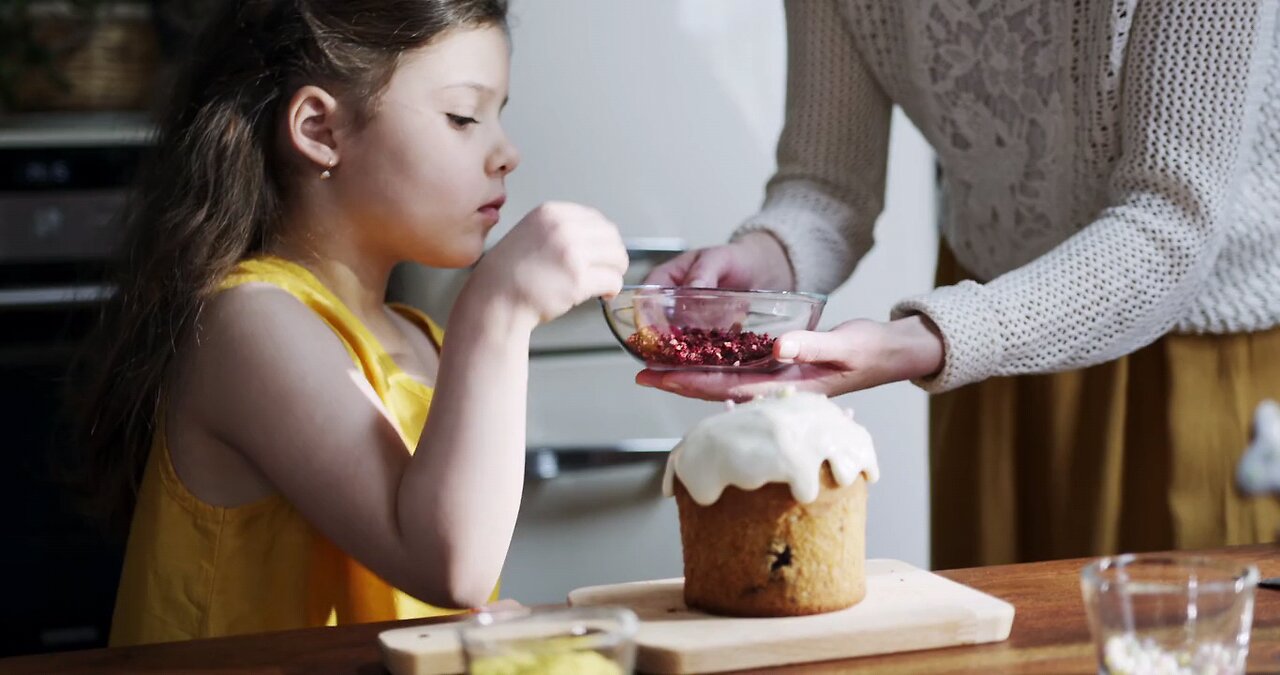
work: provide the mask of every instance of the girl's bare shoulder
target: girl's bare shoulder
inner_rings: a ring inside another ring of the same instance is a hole
[[[245,413],[287,415],[300,408],[320,404],[325,386],[350,386],[351,359],[339,339],[315,312],[286,291],[266,283],[250,283],[222,291],[206,302],[191,331],[179,347],[171,384],[179,405],[214,427],[241,419]]]
[[[271,284],[260,282],[251,282],[221,291],[208,300],[194,323],[195,348],[199,350],[229,348],[248,357],[279,355],[282,350],[292,353],[301,350],[311,356],[323,356],[327,346],[338,346],[336,354],[347,358],[336,337],[318,314],[289,292]]]

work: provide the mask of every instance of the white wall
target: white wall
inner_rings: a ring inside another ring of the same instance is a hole
[[[515,0],[512,7],[514,48],[511,99],[503,119],[524,160],[508,182],[509,200],[498,235],[536,204],[549,199],[577,200],[598,207],[616,221],[626,236],[680,236],[692,247],[722,242],[739,222],[759,207],[765,182],[774,168],[774,145],[782,124],[785,77],[784,18],[779,0]],[[678,541],[671,504],[653,500],[593,507],[568,494],[619,493],[611,479],[561,478],[558,484],[531,487],[504,575],[506,594],[528,602],[553,601],[574,585],[678,574]],[[537,362],[531,380],[530,439],[531,444],[608,440],[612,437],[681,435],[688,425],[717,407],[636,388],[630,381],[638,366],[618,353],[609,366],[590,369],[604,357]],[[899,115],[894,124],[886,212],[878,225],[878,244],[851,281],[831,298],[824,325],[859,316],[885,317],[894,299],[930,288],[935,252],[932,158],[920,135]],[[883,479],[870,493],[868,549],[870,556],[899,558],[921,566],[928,564],[925,396],[910,385],[899,384],[847,397],[877,441]],[[606,414],[578,412],[601,398],[620,407]],[[652,496],[659,482],[639,475],[640,491]],[[650,412],[629,415],[628,405]]]
[[[758,207],[763,180],[773,168],[773,144],[780,125],[785,61],[780,3],[769,0],[645,0],[516,0],[513,4],[513,58],[511,99],[504,117],[508,131],[522,151],[523,163],[511,179],[508,212],[514,216],[547,199],[572,199],[598,206],[632,236],[683,236],[692,246],[720,242],[732,227]]]

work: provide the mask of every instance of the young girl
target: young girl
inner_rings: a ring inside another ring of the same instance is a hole
[[[616,228],[591,208],[552,203],[533,210],[481,260],[485,236],[498,220],[506,178],[519,160],[498,119],[507,96],[509,56],[505,0],[232,0],[204,32],[160,133],[153,166],[128,216],[133,235],[125,277],[103,331],[104,343],[86,398],[85,441],[100,479],[106,516],[133,516],[110,642],[120,645],[425,615],[483,604],[492,598],[516,519],[523,479],[528,341],[532,328],[590,297],[617,293],[628,260]],[[383,304],[388,275],[400,260],[445,267],[469,266],[480,259],[449,320],[448,347],[434,322],[410,308]]]

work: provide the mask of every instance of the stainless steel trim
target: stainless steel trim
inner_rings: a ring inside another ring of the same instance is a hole
[[[670,451],[680,439],[673,438],[644,438],[623,440],[613,444],[546,447],[532,447],[527,450],[525,475],[527,480],[536,481],[551,480],[565,473],[584,471],[617,466],[648,462],[664,461]]]
[[[29,148],[81,146],[148,146],[153,144],[156,133],[155,127],[143,113],[96,112],[92,113],[33,113],[6,115],[0,121],[0,148]]]
[[[114,286],[103,284],[83,284],[77,285],[25,288],[0,290],[0,309],[51,306],[80,305],[103,301],[111,297],[115,291]]]

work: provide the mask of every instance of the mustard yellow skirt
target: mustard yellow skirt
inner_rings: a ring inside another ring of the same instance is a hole
[[[1045,375],[996,378],[932,397],[930,409],[931,539],[933,568],[938,569],[1155,550],[1188,549],[1273,541],[1280,526],[1280,499],[1241,497],[1234,488],[1234,469],[1248,442],[1251,415],[1261,399],[1280,399],[1280,327],[1257,333],[1201,336],[1171,334],[1126,357],[1086,369]],[[968,277],[944,246],[939,258],[937,283],[948,286]]]

